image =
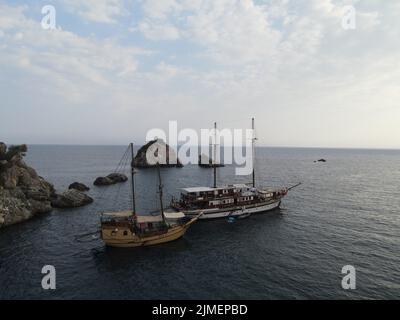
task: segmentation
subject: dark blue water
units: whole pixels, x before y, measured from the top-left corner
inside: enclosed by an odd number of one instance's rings
[[[42,215],[25,223],[0,230],[0,299],[57,299],[61,298],[128,299],[305,299],[337,298],[400,299],[400,151],[392,151],[297,149],[259,148],[257,154],[258,184],[281,186],[303,181],[303,185],[288,195],[279,211],[257,216],[232,224],[224,220],[198,223],[192,227],[183,239],[162,246],[134,249],[105,248],[100,240],[82,243],[76,240],[76,236],[98,229],[98,212],[130,208],[129,183],[104,189],[92,187],[90,194],[97,200],[91,206],[72,210],[55,210],[50,214]],[[26,161],[61,191],[75,180],[91,185],[95,178],[113,171],[124,152],[124,147],[31,146]],[[166,198],[178,194],[181,187],[212,184],[212,172],[195,166],[187,166],[182,169],[163,170]],[[136,176],[138,205],[141,211],[147,212],[158,208],[155,171],[142,169]],[[55,265],[57,273],[57,290],[49,292],[41,288],[41,270],[44,265]],[[357,290],[346,291],[341,288],[341,270],[344,265],[353,265],[357,271]],[[247,182],[248,177],[235,177],[232,166],[219,170],[220,183]],[[312,162],[323,157],[329,161],[325,164]]]

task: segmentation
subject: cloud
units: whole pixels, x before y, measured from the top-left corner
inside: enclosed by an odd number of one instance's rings
[[[159,24],[152,22],[141,22],[138,27],[139,31],[143,33],[146,38],[153,40],[176,40],[180,38],[180,33],[179,29],[178,29],[172,25],[168,24]]]
[[[101,23],[112,24],[116,23],[118,17],[126,15],[128,12],[125,7],[123,0],[62,0],[62,2],[68,9],[70,11],[77,14],[82,18],[89,22],[94,22]]]
[[[56,13],[65,20],[70,16],[87,17],[84,24],[71,30],[42,31],[39,22],[30,18],[27,6],[0,5],[0,87],[6,112],[10,121],[18,121],[18,109],[32,120],[44,114],[48,118],[55,117],[64,133],[59,139],[79,141],[86,136],[88,141],[104,143],[124,142],[133,136],[141,137],[149,127],[163,127],[169,119],[176,119],[185,127],[208,127],[214,119],[227,126],[231,123],[246,125],[246,119],[254,115],[260,124],[260,144],[312,146],[398,146],[395,136],[400,134],[397,121],[400,116],[396,101],[400,101],[400,41],[400,30],[397,13],[400,8],[398,2],[389,0],[378,4],[374,1],[320,0],[266,0],[262,1],[240,0],[212,0],[122,1],[99,1],[96,9],[81,1],[69,1],[69,14],[65,16],[62,7]],[[353,4],[357,12],[357,30],[343,30],[342,25],[343,5]],[[24,127],[29,138],[29,125],[38,138],[57,139],[52,133],[55,125],[39,126],[34,122]],[[12,132],[11,125],[3,124],[0,134]],[[134,15],[133,22],[124,20],[124,14]],[[118,29],[108,25],[101,26],[97,22],[118,24]],[[112,126],[114,130],[103,130]]]
[[[19,69],[23,69],[25,76],[40,77],[43,85],[58,91],[59,94],[67,99],[86,96],[85,90],[79,90],[79,87],[92,86],[109,86],[130,74],[135,74],[137,70],[137,55],[148,54],[148,51],[129,46],[122,46],[110,39],[85,38],[68,31],[60,30],[43,30],[39,21],[35,21],[26,17],[24,13],[28,8],[6,6],[2,5],[0,9],[0,15],[7,18],[0,20],[0,29],[3,35],[2,40],[0,63],[4,68],[14,66]]]
[[[180,10],[181,8],[181,4],[175,0],[162,0],[164,1],[156,0],[145,0],[143,3],[143,9],[145,16],[146,16],[153,19],[160,19],[160,20],[168,18],[170,14]]]

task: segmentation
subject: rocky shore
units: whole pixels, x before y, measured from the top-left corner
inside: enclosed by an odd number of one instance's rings
[[[27,220],[37,215],[52,211],[53,207],[62,208],[71,208],[85,205],[94,201],[91,198],[82,192],[74,189],[65,192],[60,195],[56,194],[54,186],[43,178],[39,176],[35,170],[27,165],[23,159],[28,149],[26,145],[14,146],[7,148],[6,144],[0,142],[0,228]]]

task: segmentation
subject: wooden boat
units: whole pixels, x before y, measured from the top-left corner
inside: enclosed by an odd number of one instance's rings
[[[195,218],[187,220],[183,219],[181,222],[175,223],[171,223],[159,216],[154,217],[152,216],[133,216],[131,211],[125,211],[127,212],[111,213],[105,213],[102,217],[102,238],[106,245],[116,247],[131,247],[150,246],[173,241],[183,237],[188,229],[198,218]]]
[[[171,203],[171,207],[179,211],[184,212],[186,216],[193,217],[202,212],[201,219],[212,219],[234,217],[241,217],[245,218],[253,214],[268,212],[280,207],[282,199],[287,195],[290,190],[300,185],[300,183],[289,188],[257,188],[255,179],[254,156],[253,161],[252,184],[236,184],[218,187],[217,184],[216,172],[217,168],[214,167],[214,187],[195,187],[182,189],[180,199],[177,200],[173,198]],[[254,146],[257,139],[253,136],[252,142],[253,156],[255,152]],[[254,133],[254,119],[252,119],[252,128]],[[214,156],[216,153],[214,145]]]
[[[120,212],[103,213],[101,217],[101,237],[107,246],[116,247],[136,247],[156,245],[173,241],[182,237],[191,225],[197,221],[201,217],[202,213],[197,214],[195,217],[188,218],[182,212],[168,212],[164,210],[163,203],[163,188],[161,180],[160,168],[158,166],[160,206],[160,214],[156,216],[146,215],[140,215],[136,214],[134,173],[135,173],[133,162],[131,160],[132,198],[132,210]],[[133,143],[130,147],[133,160]]]

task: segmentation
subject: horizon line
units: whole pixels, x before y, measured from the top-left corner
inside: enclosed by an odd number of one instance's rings
[[[269,148],[292,149],[315,149],[348,150],[371,150],[396,151],[400,151],[400,147],[340,147],[333,147],[311,146],[282,146],[260,145],[256,145],[256,148]],[[26,145],[31,146],[48,146],[83,147],[109,147],[116,146],[114,147],[124,146],[128,146],[128,144],[80,144],[46,143],[26,143]],[[139,145],[138,144],[134,144],[135,147],[140,147],[146,144],[144,143]],[[7,144],[8,146],[15,145],[21,145],[19,144]],[[197,147],[207,147],[201,145]],[[239,146],[233,146],[234,148]],[[183,144],[177,145],[182,146]],[[232,147],[232,146],[226,146],[227,147]],[[221,146],[224,148],[225,146]]]

